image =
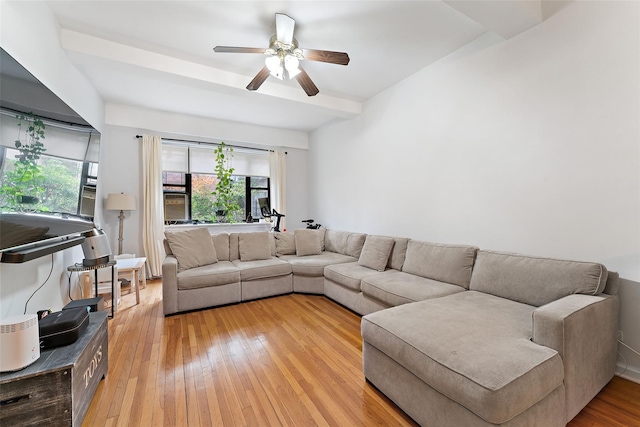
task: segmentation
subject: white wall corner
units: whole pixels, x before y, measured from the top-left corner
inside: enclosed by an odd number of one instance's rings
[[[506,39],[510,38],[542,22],[543,18],[541,0],[525,0],[521,1],[505,0],[444,0],[445,3],[482,25],[489,30],[497,34]]]

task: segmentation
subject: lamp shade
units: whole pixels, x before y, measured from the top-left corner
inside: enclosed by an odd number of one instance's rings
[[[136,204],[134,195],[130,194],[118,193],[110,193],[107,198],[106,205],[106,210],[115,210],[132,211],[136,210]]]

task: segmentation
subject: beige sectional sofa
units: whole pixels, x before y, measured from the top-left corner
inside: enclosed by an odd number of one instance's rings
[[[209,236],[201,231],[191,253],[180,246],[180,237],[168,235],[168,254],[163,266],[164,314],[293,292],[320,293],[362,315],[363,369],[367,379],[421,425],[440,426],[562,426],[572,419],[613,377],[616,362],[618,305],[617,276],[600,264],[552,259],[482,250],[470,245],[450,245],[332,230],[297,230],[293,233],[254,233]],[[217,262],[201,257],[205,246],[214,248]],[[194,266],[190,256],[198,259]]]

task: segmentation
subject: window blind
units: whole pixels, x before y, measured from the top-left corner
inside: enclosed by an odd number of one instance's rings
[[[43,154],[79,161],[85,161],[98,162],[99,158],[99,151],[100,135],[96,133],[92,133],[45,125],[45,138],[41,140],[46,150]],[[6,147],[15,149],[15,142],[19,137],[22,143],[25,137],[25,130],[19,130],[17,118],[0,115],[1,135],[0,144]],[[28,124],[23,121],[23,128]]]
[[[163,149],[162,153],[163,159],[162,165],[164,171],[191,173],[200,173],[215,174],[215,147],[192,146],[163,143]],[[270,171],[269,152],[262,150],[236,149],[232,153],[231,165],[234,169],[233,175],[246,176],[257,176],[270,177]]]

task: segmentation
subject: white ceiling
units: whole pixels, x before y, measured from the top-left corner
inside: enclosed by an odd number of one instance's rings
[[[541,21],[540,0],[514,1],[479,0],[375,1],[68,1],[47,1],[61,25],[61,42],[71,61],[91,80],[106,102],[308,132],[333,120],[353,117],[360,113],[363,102],[410,75],[464,46],[489,31],[508,38]],[[274,15],[278,11],[296,19],[295,36],[301,47],[348,52],[351,61],[348,67],[304,60],[303,66],[321,91],[316,97],[307,97],[295,81],[280,81],[271,76],[256,93],[244,89],[264,64],[264,56],[259,54],[214,53],[212,48],[217,45],[267,48],[270,37],[275,33]]]

